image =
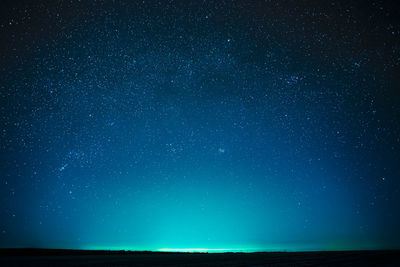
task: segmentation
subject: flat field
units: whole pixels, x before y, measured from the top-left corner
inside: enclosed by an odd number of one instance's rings
[[[151,252],[109,251],[62,250],[34,249],[0,249],[0,266],[54,266],[58,267],[69,266],[400,266],[400,251],[395,250],[387,251],[371,251],[317,252],[282,252],[248,253],[185,253]]]

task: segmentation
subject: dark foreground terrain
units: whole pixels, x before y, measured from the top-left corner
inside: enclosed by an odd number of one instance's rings
[[[365,251],[331,252],[281,252],[259,253],[181,253],[147,252],[107,251],[60,250],[30,249],[0,249],[0,266],[54,266],[58,267],[69,266],[400,266],[400,251]]]

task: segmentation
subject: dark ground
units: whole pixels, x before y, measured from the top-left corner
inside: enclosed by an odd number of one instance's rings
[[[400,266],[400,251],[365,251],[331,252],[281,252],[259,253],[180,253],[107,251],[58,250],[30,249],[0,249],[0,266],[55,266],[59,267],[68,266]]]

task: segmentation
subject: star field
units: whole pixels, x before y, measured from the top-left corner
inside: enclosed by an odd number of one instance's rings
[[[237,1],[148,1],[2,1],[0,15],[0,247],[16,247],[137,249],[190,248],[277,250],[387,249],[399,248],[400,158],[400,39],[399,8],[394,1]]]

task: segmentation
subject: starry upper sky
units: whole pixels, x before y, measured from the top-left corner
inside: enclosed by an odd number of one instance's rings
[[[227,0],[197,1],[65,1],[1,1],[0,11],[0,247],[43,247],[50,248],[155,250],[165,248],[195,248],[257,250],[315,250],[400,248],[400,198],[400,12],[394,1],[231,1]]]

